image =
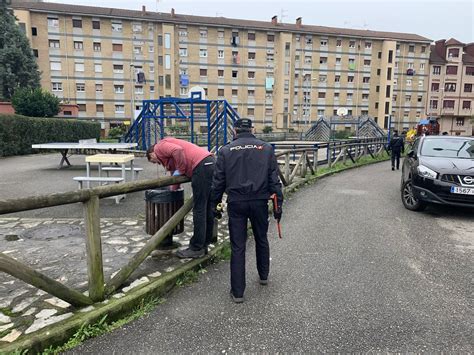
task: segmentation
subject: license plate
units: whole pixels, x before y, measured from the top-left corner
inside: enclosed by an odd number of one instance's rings
[[[460,194],[470,195],[474,195],[474,188],[460,187],[452,186],[451,189],[451,193]]]

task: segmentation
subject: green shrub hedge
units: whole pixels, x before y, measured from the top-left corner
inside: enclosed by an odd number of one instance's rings
[[[21,155],[33,153],[32,144],[37,144],[55,142],[77,142],[81,139],[87,139],[96,138],[98,141],[100,137],[100,123],[77,120],[58,118],[41,118],[29,117],[13,115],[0,115],[0,156],[4,156]]]

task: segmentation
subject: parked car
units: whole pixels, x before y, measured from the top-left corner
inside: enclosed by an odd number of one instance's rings
[[[422,210],[430,203],[458,206],[474,207],[474,137],[444,136],[424,136],[416,139],[403,162],[401,184],[401,198],[404,205],[409,210],[418,211]]]

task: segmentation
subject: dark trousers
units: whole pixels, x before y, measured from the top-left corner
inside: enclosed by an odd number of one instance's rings
[[[197,167],[193,170],[193,174],[191,180],[193,195],[193,217],[194,231],[193,236],[190,241],[190,248],[193,250],[200,250],[210,244],[211,244],[212,238],[214,219],[210,197],[213,173],[215,165],[215,161],[213,157],[209,156],[201,161]]]
[[[254,200],[252,201],[246,201],[232,202],[228,204],[229,230],[231,245],[231,288],[232,292],[235,297],[242,297],[245,290],[245,256],[247,236],[247,221],[250,220],[255,239],[257,268],[260,278],[264,280],[268,279],[269,269],[269,245],[267,237],[268,225],[268,200]]]
[[[399,169],[400,162],[400,158],[401,152],[400,150],[392,150],[391,159],[391,165],[393,169],[395,166],[395,160],[396,162],[396,168]]]

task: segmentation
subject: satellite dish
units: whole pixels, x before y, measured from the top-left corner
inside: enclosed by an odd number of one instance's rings
[[[340,116],[346,116],[348,112],[348,110],[346,108],[342,107],[337,110],[337,115]]]
[[[205,100],[205,92],[204,88],[203,88],[199,86],[195,86],[191,88],[190,88],[188,93],[188,97],[191,98],[193,93],[199,92],[200,94],[201,92],[201,99],[204,100]]]

